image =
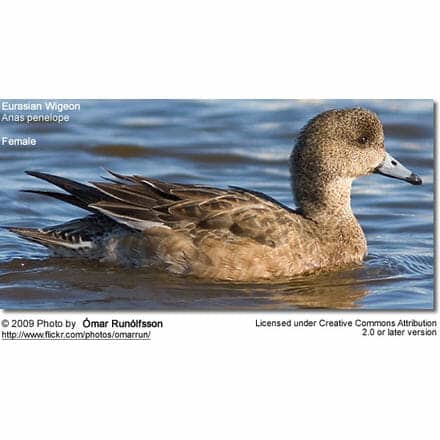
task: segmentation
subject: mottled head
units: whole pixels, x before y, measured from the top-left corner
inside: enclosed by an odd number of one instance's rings
[[[400,164],[385,151],[383,128],[381,122],[373,112],[359,108],[343,110],[331,110],[320,114],[308,122],[299,135],[297,142],[291,156],[292,187],[298,206],[308,212],[331,210],[350,209],[349,200],[352,179],[375,172],[392,177],[402,179],[414,184],[421,184],[421,179]]]

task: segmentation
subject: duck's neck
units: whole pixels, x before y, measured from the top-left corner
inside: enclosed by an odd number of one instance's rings
[[[316,177],[312,178],[303,175],[300,179],[292,178],[292,185],[297,205],[305,216],[318,221],[325,221],[337,218],[341,219],[353,217],[350,201],[352,178],[341,178],[331,179],[325,176],[318,179]]]

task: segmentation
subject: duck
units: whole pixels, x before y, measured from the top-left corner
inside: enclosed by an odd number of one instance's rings
[[[87,216],[58,225],[41,228],[7,227],[11,232],[48,248],[54,256],[83,258],[127,266],[141,267],[210,280],[241,282],[277,281],[320,271],[330,271],[361,264],[367,253],[367,243],[364,233],[351,208],[351,187],[354,179],[374,173],[405,181],[414,185],[421,185],[423,180],[400,163],[385,150],[383,126],[376,113],[364,108],[326,110],[309,120],[299,133],[289,160],[292,192],[297,207],[293,209],[258,191],[232,186],[225,189],[208,186],[165,182],[157,179],[135,175],[124,175],[108,169],[109,177],[102,181],[84,184],[63,177],[36,171],[25,171],[29,175],[43,180],[63,190],[23,190],[57,199],[88,211]]]

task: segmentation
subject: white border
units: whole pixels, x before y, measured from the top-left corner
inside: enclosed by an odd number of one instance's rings
[[[168,324],[147,346],[142,343],[0,343],[0,372],[2,379],[0,406],[2,438],[15,439],[141,438],[292,438],[309,439],[437,438],[438,406],[435,399],[439,394],[439,361],[438,338],[365,340],[351,332],[320,331],[313,333],[256,330],[253,324],[255,314],[191,313],[178,314],[156,313]],[[126,2],[77,2],[64,6],[54,1],[7,3],[1,5],[2,35],[1,95],[5,98],[349,98],[433,98],[439,101],[438,21],[434,2],[324,1],[302,2],[300,7],[289,1],[188,1]],[[400,313],[400,315],[439,319],[438,313]],[[396,313],[368,313],[370,319],[396,317]],[[305,312],[295,314],[296,319],[309,316]],[[325,317],[341,316],[334,311]]]

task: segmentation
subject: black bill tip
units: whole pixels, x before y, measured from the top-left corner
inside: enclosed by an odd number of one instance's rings
[[[405,179],[408,182],[414,185],[420,185],[423,183],[421,178],[417,175],[415,173],[411,173],[411,175]]]

